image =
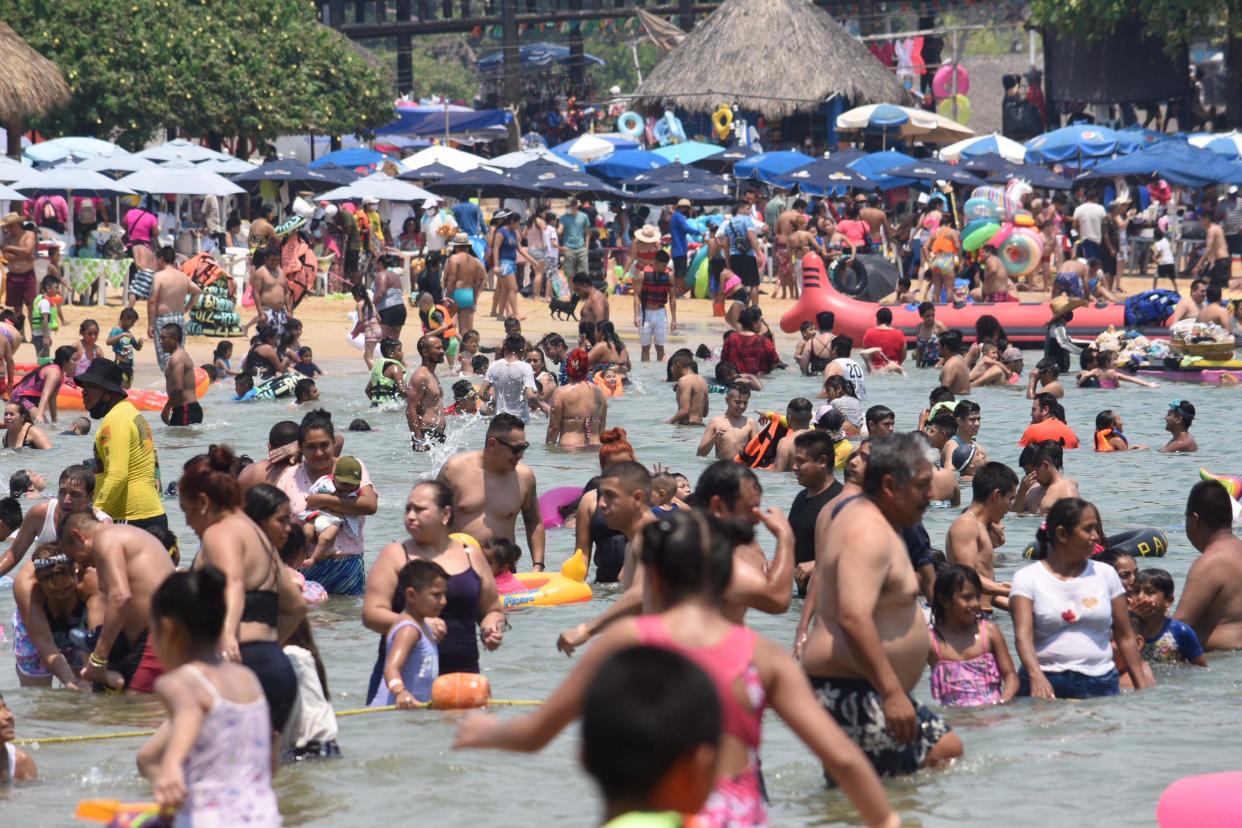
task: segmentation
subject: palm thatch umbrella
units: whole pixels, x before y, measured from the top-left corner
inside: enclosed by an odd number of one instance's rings
[[[635,92],[640,107],[671,106],[691,112],[712,112],[722,104],[734,104],[773,120],[816,108],[821,102],[839,94],[855,104],[887,102],[904,103],[909,95],[892,72],[880,63],[861,42],[850,36],[828,13],[807,0],[725,0],[650,72]]]
[[[71,92],[59,68],[51,61],[38,54],[5,23],[0,22],[0,124],[4,125],[8,134],[7,154],[15,158],[21,155],[20,142],[23,122],[32,116],[43,114],[65,104],[70,100]]]

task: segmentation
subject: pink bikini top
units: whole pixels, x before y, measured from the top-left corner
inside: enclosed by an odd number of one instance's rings
[[[671,639],[659,615],[648,615],[637,618],[640,643],[674,651],[690,659],[708,675],[716,686],[722,707],[722,730],[740,740],[749,748],[755,751],[759,748],[762,716],[767,699],[753,661],[753,654],[757,637],[753,631],[743,626],[734,626],[730,634],[712,648],[686,648]],[[739,703],[737,692],[739,680],[750,704],[749,709]]]

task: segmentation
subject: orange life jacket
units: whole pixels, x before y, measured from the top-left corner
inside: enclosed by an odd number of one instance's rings
[[[1124,436],[1119,434],[1111,428],[1096,431],[1095,436],[1095,448],[1097,452],[1112,452],[1117,450],[1112,447],[1110,443],[1110,438],[1114,437],[1118,437],[1128,445],[1128,442]]]
[[[750,440],[734,459],[752,468],[763,469],[772,466],[775,462],[776,454],[779,442],[789,431],[788,426],[782,423],[781,418],[775,417],[770,419],[768,425]]]

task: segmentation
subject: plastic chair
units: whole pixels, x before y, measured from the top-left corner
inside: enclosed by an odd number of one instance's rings
[[[322,296],[327,295],[329,275],[335,260],[335,253],[330,253],[326,255],[317,257],[318,261],[318,267],[317,271],[314,291],[316,295]]]

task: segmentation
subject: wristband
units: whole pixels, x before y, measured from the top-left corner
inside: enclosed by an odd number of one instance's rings
[[[388,681],[387,686],[390,692],[394,695],[398,695],[406,689],[403,683],[399,678]]]
[[[107,660],[98,656],[93,651],[87,660],[89,664],[94,667],[107,667]]]
[[[544,561],[537,561],[532,564],[533,567],[537,567],[541,571],[546,569]]]

